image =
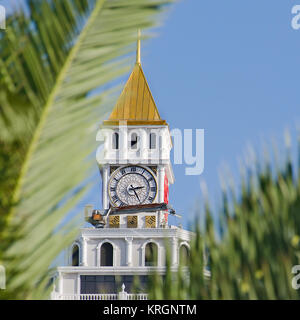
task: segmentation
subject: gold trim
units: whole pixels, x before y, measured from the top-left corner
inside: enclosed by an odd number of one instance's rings
[[[156,215],[153,215],[149,216],[145,216],[145,224],[146,228],[156,228],[156,221],[157,223]]]
[[[138,226],[138,216],[136,215],[128,215],[127,218],[127,228],[137,228]]]
[[[113,216],[109,216],[109,228],[120,228],[120,217],[119,215],[115,215]]]

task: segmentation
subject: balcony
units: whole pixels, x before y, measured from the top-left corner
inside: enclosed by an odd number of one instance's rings
[[[114,294],[61,294],[55,291],[54,290],[51,294],[51,300],[106,300],[148,300],[148,294],[144,293],[132,294],[126,292],[125,290],[125,286],[123,283],[122,287],[122,291],[118,293]]]

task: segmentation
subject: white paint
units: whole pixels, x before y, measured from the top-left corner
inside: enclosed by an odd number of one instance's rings
[[[127,299],[147,299],[147,294],[135,296],[122,290],[121,294],[95,294],[87,295],[81,294],[81,276],[88,275],[120,275],[147,275],[151,272],[155,271],[162,275],[166,272],[166,245],[171,243],[172,261],[171,270],[175,272],[178,267],[179,243],[189,243],[193,236],[191,232],[172,226],[161,227],[161,221],[163,214],[159,212],[137,212],[138,228],[127,228],[127,214],[120,215],[120,228],[110,228],[108,223],[101,229],[90,227],[80,229],[79,236],[73,244],[79,245],[80,267],[72,266],[72,245],[67,252],[69,265],[58,268],[59,286],[52,293],[52,299],[75,299],[84,300],[89,299],[93,300],[126,298]],[[101,151],[97,150],[97,160],[101,172],[103,188],[102,195],[103,209],[109,209],[108,182],[110,178],[111,166],[119,167],[130,164],[140,165],[145,167],[156,166],[157,195],[155,202],[164,203],[164,182],[166,174],[170,184],[174,183],[174,176],[170,156],[172,145],[170,133],[168,126],[129,126],[131,127],[122,126],[118,127],[111,127],[97,136],[97,140],[104,141]],[[145,253],[146,245],[151,242],[156,244],[158,256],[157,266],[145,266]],[[108,241],[113,247],[113,266],[101,266],[101,246]],[[139,135],[138,149],[131,150],[129,138],[134,131]],[[156,216],[156,228],[146,228],[146,216]],[[115,132],[119,132],[119,150],[114,150],[112,144],[112,137]],[[155,149],[150,149],[150,133],[155,133],[157,141]],[[90,205],[85,211],[85,215],[90,216],[92,208]]]

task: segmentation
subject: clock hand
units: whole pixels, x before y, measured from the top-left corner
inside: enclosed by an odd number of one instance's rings
[[[135,194],[139,202],[140,202],[140,200],[137,193],[135,188],[131,185],[131,187]]]
[[[144,187],[143,185],[142,187],[138,187],[134,188],[133,187],[130,189],[131,191],[143,189]]]

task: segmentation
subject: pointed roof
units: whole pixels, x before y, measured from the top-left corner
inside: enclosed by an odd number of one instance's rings
[[[104,121],[104,125],[117,125],[121,122],[127,121],[127,125],[167,125],[166,121],[161,119],[157,108],[153,98],[151,92],[140,63],[140,38],[139,36],[137,48],[137,58],[136,63],[130,76],[114,108],[108,120]]]

